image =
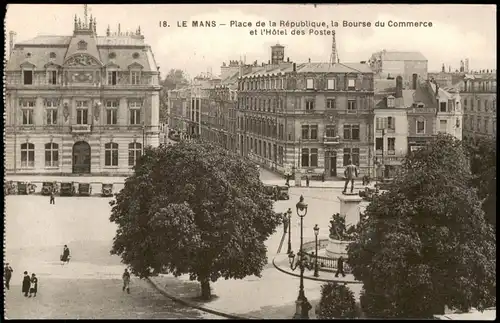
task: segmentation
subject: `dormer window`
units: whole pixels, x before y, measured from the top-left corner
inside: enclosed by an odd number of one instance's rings
[[[110,52],[108,56],[111,60],[112,59],[116,58],[116,53],[112,52],[111,53]]]
[[[306,88],[309,89],[314,89],[314,80],[312,78],[308,78],[306,81]]]
[[[52,52],[49,54],[49,58],[51,59],[55,59],[56,57],[56,53]]]
[[[107,75],[107,84],[110,85],[116,85],[117,83],[117,71],[112,70],[108,70]]]
[[[133,53],[132,57],[135,59],[138,59],[140,55],[138,52],[134,52],[136,53]]]
[[[424,108],[424,104],[422,103],[420,103],[416,106],[419,108]]]
[[[28,53],[27,52],[25,56],[27,57],[25,58],[31,58],[32,54],[29,52]]]
[[[388,98],[387,96],[387,107],[390,108],[394,108],[395,106],[395,98],[393,96],[389,96]]]
[[[84,41],[82,40],[78,42],[78,50],[87,50],[87,43]]]

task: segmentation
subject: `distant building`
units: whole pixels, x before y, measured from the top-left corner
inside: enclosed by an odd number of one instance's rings
[[[374,80],[375,92],[374,127],[375,164],[376,176],[389,178],[394,176],[395,171],[401,166],[403,158],[406,156],[408,148],[408,124],[407,109],[403,95],[403,81],[401,75],[394,79]]]
[[[428,67],[428,60],[421,53],[416,51],[414,52],[388,51],[384,50],[383,51],[377,52],[372,55],[368,63],[375,74],[375,78],[380,78],[384,79],[388,77],[393,77],[402,76],[403,80],[403,87],[408,88],[412,87],[412,83],[419,77],[423,79],[427,79]]]
[[[463,137],[467,140],[476,140],[481,137],[496,138],[497,102],[496,103],[497,93],[496,70],[484,70],[465,74],[462,80],[453,86],[460,90],[461,99],[463,108],[464,120]]]
[[[109,27],[105,36],[98,36],[96,30],[96,20],[91,17],[82,21],[75,16],[73,34],[69,36],[38,36],[31,40],[15,43],[14,39],[15,33],[10,33],[10,53],[5,69],[6,84],[5,101],[5,166],[7,173],[38,174],[54,174],[129,175],[145,145],[159,146],[159,72],[150,46],[146,44],[139,28],[133,33],[125,32],[110,33]]]
[[[265,64],[258,70],[251,72],[243,72],[239,82],[238,111],[238,146],[240,152],[264,166],[282,173],[293,167],[310,176],[342,177],[344,169],[350,159],[361,168],[361,173],[367,174],[373,166],[373,140],[371,136],[373,123],[373,73],[368,65],[360,63],[294,63],[282,60],[284,49],[281,45],[272,49],[272,64]]]
[[[191,91],[189,87],[187,87],[168,91],[168,97],[167,101],[168,109],[168,124],[169,132],[168,136],[172,139],[177,140],[183,135],[187,135],[189,126],[190,116],[188,107],[191,101]]]

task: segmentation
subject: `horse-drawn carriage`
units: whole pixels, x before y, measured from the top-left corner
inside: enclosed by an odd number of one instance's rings
[[[54,192],[54,194],[58,194],[59,192],[59,188],[57,183],[55,182],[43,182],[42,185],[41,194],[47,196],[51,194],[51,192]]]
[[[102,197],[109,197],[113,196],[113,184],[104,184],[103,182],[102,187]]]

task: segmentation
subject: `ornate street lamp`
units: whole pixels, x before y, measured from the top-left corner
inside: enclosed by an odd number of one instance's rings
[[[304,198],[301,194],[299,202],[296,205],[297,214],[300,218],[301,222],[300,223],[301,230],[300,239],[300,251],[299,251],[296,263],[294,265],[295,256],[293,252],[289,253],[288,257],[289,257],[290,266],[293,272],[298,266],[300,269],[300,281],[299,292],[298,297],[296,303],[296,312],[293,319],[308,319],[309,317],[308,313],[311,307],[304,293],[304,287],[303,280],[305,265],[305,259],[303,253],[303,219],[306,215],[308,206],[304,201]]]
[[[316,224],[314,228],[313,228],[315,236],[315,262],[314,273],[314,277],[319,277],[318,260],[318,240],[319,228],[317,224]]]
[[[292,211],[290,207],[287,212],[286,212],[288,216],[288,227],[289,225],[288,232],[288,245],[287,254],[288,254],[292,253],[291,244],[291,219]]]

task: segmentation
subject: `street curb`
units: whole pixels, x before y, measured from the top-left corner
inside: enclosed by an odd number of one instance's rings
[[[303,278],[309,280],[324,282],[333,282],[345,284],[362,284],[362,282],[356,281],[350,281],[334,279],[325,279],[313,277],[308,277],[304,276]],[[275,255],[272,262],[275,268],[279,271],[288,275],[294,276],[295,277],[300,278],[300,275],[285,270],[279,267],[275,261],[276,257]]]
[[[253,317],[234,314],[221,312],[207,307],[201,306],[191,301],[171,295],[164,291],[164,289],[148,277],[147,279],[152,286],[161,294],[166,297],[174,301],[182,304],[186,306],[194,308],[205,312],[223,317],[230,319],[240,319],[244,320],[255,319],[263,319],[261,318]]]

